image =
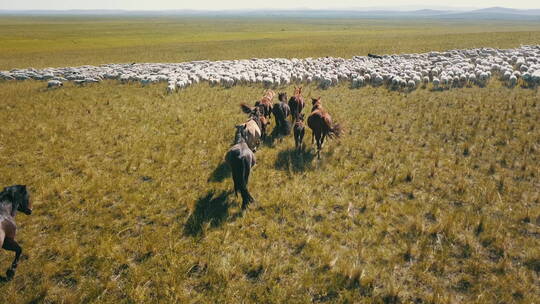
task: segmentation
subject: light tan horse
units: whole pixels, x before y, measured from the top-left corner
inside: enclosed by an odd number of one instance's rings
[[[266,117],[266,118],[270,118],[272,113],[272,103],[273,99],[275,96],[275,92],[271,90],[267,90],[261,99],[261,100],[256,102],[254,106],[260,107],[262,110],[262,115]]]
[[[261,116],[259,111],[259,107],[250,107],[243,103],[241,103],[241,109],[247,114],[249,114],[249,120],[240,126],[245,126],[246,139],[246,143],[250,149],[255,153],[261,142],[262,135],[263,123],[261,120]],[[267,122],[265,119],[265,125]]]
[[[6,272],[7,280],[13,279],[22,251],[22,249],[15,240],[16,232],[17,228],[15,220],[16,211],[20,211],[28,215],[32,214],[32,206],[26,186],[22,185],[13,185],[15,186],[6,187],[0,194],[0,245],[6,250],[15,252],[15,258],[10,267]]]

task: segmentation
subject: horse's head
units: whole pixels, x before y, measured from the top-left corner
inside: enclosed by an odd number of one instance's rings
[[[28,215],[32,214],[32,206],[28,191],[25,185],[15,185],[13,186],[5,187],[2,193],[7,197],[12,204],[13,208],[12,209],[12,217],[16,210],[24,213]]]
[[[286,102],[287,100],[287,93],[285,92],[280,92],[278,95],[278,100],[282,102]]]
[[[250,114],[257,117],[261,116],[263,113],[262,109],[260,108],[262,107],[254,107],[252,110],[252,112]]]
[[[317,97],[319,98],[312,98],[312,111],[314,111],[318,109],[322,109],[321,97]]]
[[[298,87],[295,86],[295,93],[293,94],[297,95],[301,95],[302,93],[302,86]]]
[[[234,144],[242,142],[247,140],[247,137],[246,124],[242,124],[240,125],[236,125],[235,140]]]

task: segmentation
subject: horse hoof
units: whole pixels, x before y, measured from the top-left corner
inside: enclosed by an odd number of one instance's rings
[[[6,278],[7,280],[11,280],[14,276],[15,272],[13,269],[8,269],[6,272]]]

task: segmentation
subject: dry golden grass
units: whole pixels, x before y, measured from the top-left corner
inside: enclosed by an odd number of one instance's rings
[[[540,294],[540,128],[540,96],[537,90],[502,87],[495,81],[486,88],[467,88],[438,92],[421,89],[408,94],[372,88],[353,90],[342,86],[323,91],[308,86],[305,97],[322,95],[324,106],[347,129],[342,139],[326,143],[321,161],[314,159],[312,150],[296,155],[293,137],[264,146],[256,155],[258,160],[248,187],[258,202],[240,216],[239,200],[230,193],[233,184],[221,162],[232,140],[235,123],[245,120],[237,104],[252,101],[264,91],[260,87],[210,88],[204,83],[173,95],[164,95],[164,85],[145,87],[108,82],[93,86],[45,90],[42,82],[0,83],[0,185],[23,183],[30,186],[35,206],[33,216],[18,215],[19,240],[25,252],[14,281],[0,285],[0,303],[153,303],[157,302],[232,303],[246,302],[261,303],[355,302],[366,303],[536,303]],[[13,256],[0,251],[0,272],[7,268]],[[304,141],[310,146],[310,131]]]

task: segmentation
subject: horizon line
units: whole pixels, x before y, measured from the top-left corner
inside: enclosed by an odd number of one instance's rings
[[[540,7],[521,8],[517,8],[498,6],[474,7],[446,6],[413,6],[410,9],[402,7],[394,8],[390,6],[355,7],[340,7],[318,8],[301,7],[289,8],[221,8],[217,9],[177,8],[153,9],[123,9],[101,8],[90,8],[56,9],[6,9],[0,8],[0,11],[11,11],[15,12],[36,11],[48,12],[51,11],[62,12],[83,11],[109,11],[132,12],[155,12],[178,11],[204,12],[237,11],[341,11],[343,10],[360,12],[377,11],[412,12],[422,10],[449,11],[470,11],[488,9],[526,10],[538,10]]]

